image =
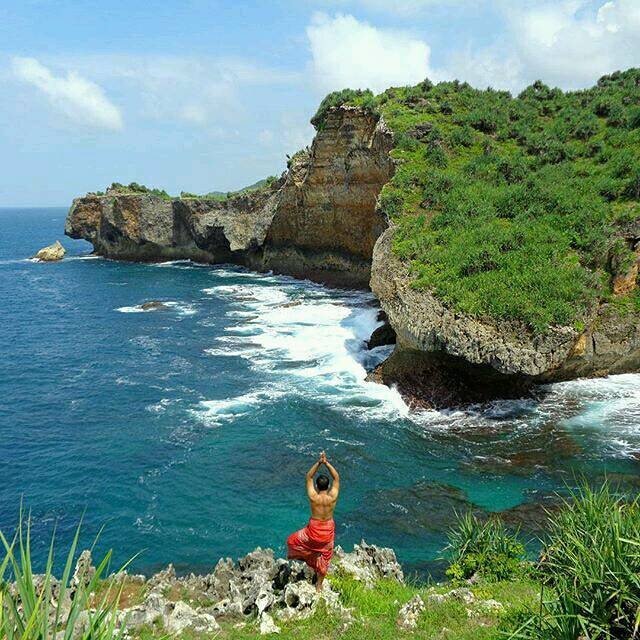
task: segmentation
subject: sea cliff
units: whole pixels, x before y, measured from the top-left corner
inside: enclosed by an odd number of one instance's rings
[[[74,201],[67,220],[66,234],[91,241],[97,254],[119,259],[146,260],[186,258],[209,263],[228,262],[348,287],[372,287],[388,320],[387,336],[397,334],[394,354],[371,375],[373,380],[396,385],[413,406],[435,407],[527,394],[534,385],[584,376],[598,376],[640,370],[640,294],[637,287],[640,258],[640,71],[633,69],[603,77],[593,89],[566,94],[537,82],[515,98],[505,92],[479,91],[458,82],[391,89],[375,97],[369,92],[344,91],[327,97],[312,120],[318,130],[311,147],[292,156],[286,173],[262,186],[222,198],[175,198],[111,188],[105,195],[89,194]]]
[[[222,199],[190,197],[171,199],[149,193],[128,193],[114,188],[103,195],[89,194],[73,201],[64,232],[71,237],[89,240],[98,254],[117,259],[133,260],[188,259],[209,263],[234,263],[262,271],[272,271],[344,286],[366,287],[369,281],[372,250],[376,240],[386,226],[384,217],[376,208],[376,198],[393,171],[391,158],[392,136],[379,118],[358,107],[341,107],[333,110],[310,148],[293,155],[287,173],[267,186]]]

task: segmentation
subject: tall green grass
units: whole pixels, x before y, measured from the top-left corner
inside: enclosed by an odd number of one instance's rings
[[[449,577],[459,582],[475,576],[488,581],[508,580],[524,576],[527,570],[525,549],[518,537],[518,533],[510,533],[499,518],[493,518],[483,521],[473,514],[468,513],[458,517],[457,524],[449,531],[446,551],[450,559],[450,565],[446,572]]]
[[[111,559],[111,550],[95,568],[93,575],[80,575],[72,586],[71,581],[81,527],[77,528],[68,552],[60,580],[56,580],[53,573],[55,561],[54,554],[55,535],[52,537],[43,574],[35,574],[31,550],[31,525],[28,517],[25,527],[21,512],[16,534],[10,542],[0,531],[0,540],[5,553],[0,566],[0,638],[6,640],[115,640],[123,637],[124,630],[117,628],[117,605],[119,594],[115,585],[106,591],[98,602],[92,601],[92,595],[106,575]]]
[[[616,495],[606,482],[601,488],[593,489],[585,484],[567,498],[559,512],[550,516],[550,533],[544,548],[540,568],[548,594],[541,601],[539,610],[525,621],[512,637],[540,640],[574,640],[581,638],[592,640],[632,640],[640,637],[640,503],[637,498],[629,503]]]

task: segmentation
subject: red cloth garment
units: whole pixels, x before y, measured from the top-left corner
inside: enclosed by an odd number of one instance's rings
[[[319,574],[323,576],[327,574],[330,562],[333,554],[335,531],[335,524],[333,519],[324,521],[311,518],[307,526],[292,534],[287,539],[288,559],[302,560]]]

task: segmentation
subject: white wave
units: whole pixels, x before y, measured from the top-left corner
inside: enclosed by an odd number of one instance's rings
[[[102,256],[93,254],[88,254],[86,255],[68,256],[64,258],[65,261],[76,260],[82,261],[89,260],[102,260],[103,258]]]
[[[146,410],[152,413],[164,413],[170,405],[176,402],[178,400],[167,398],[162,398],[159,402],[146,406]]]
[[[228,306],[225,316],[234,320],[216,340],[217,344],[205,350],[208,355],[219,357],[236,356],[247,360],[254,370],[266,372],[286,386],[289,393],[320,400],[344,414],[355,414],[364,420],[382,418],[396,419],[406,417],[409,410],[396,390],[366,380],[367,370],[376,365],[390,352],[389,347],[368,351],[363,347],[372,332],[380,323],[377,319],[378,309],[373,306],[373,295],[359,291],[333,291],[313,283],[302,282],[274,275],[267,283],[262,276],[254,277],[256,281],[236,284],[221,284],[203,289],[202,293],[224,299]]]
[[[155,310],[151,309],[144,309],[139,305],[134,306],[125,306],[117,308],[115,310],[122,313],[145,313],[150,312]]]
[[[162,303],[166,308],[175,310],[179,315],[190,316],[197,313],[197,309],[193,304],[176,302],[177,301],[162,301]],[[117,308],[115,310],[122,313],[139,313],[162,312],[163,308],[157,309],[152,308],[144,309],[140,303],[139,305],[132,306],[125,306]]]
[[[219,426],[226,422],[232,421],[249,413],[256,407],[276,400],[285,395],[285,391],[272,390],[259,390],[238,396],[215,400],[205,400],[200,402],[197,409],[192,409],[191,414],[208,426]]]

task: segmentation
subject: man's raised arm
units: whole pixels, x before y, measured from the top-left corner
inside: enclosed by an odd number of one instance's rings
[[[332,486],[329,495],[337,497],[340,487],[340,476],[337,470],[333,466],[327,459],[323,452],[321,460],[326,466],[333,480]]]
[[[306,475],[306,486],[307,492],[309,496],[313,495],[316,493],[314,485],[313,480],[315,474],[318,470],[322,461],[320,459],[315,462],[309,470]]]

